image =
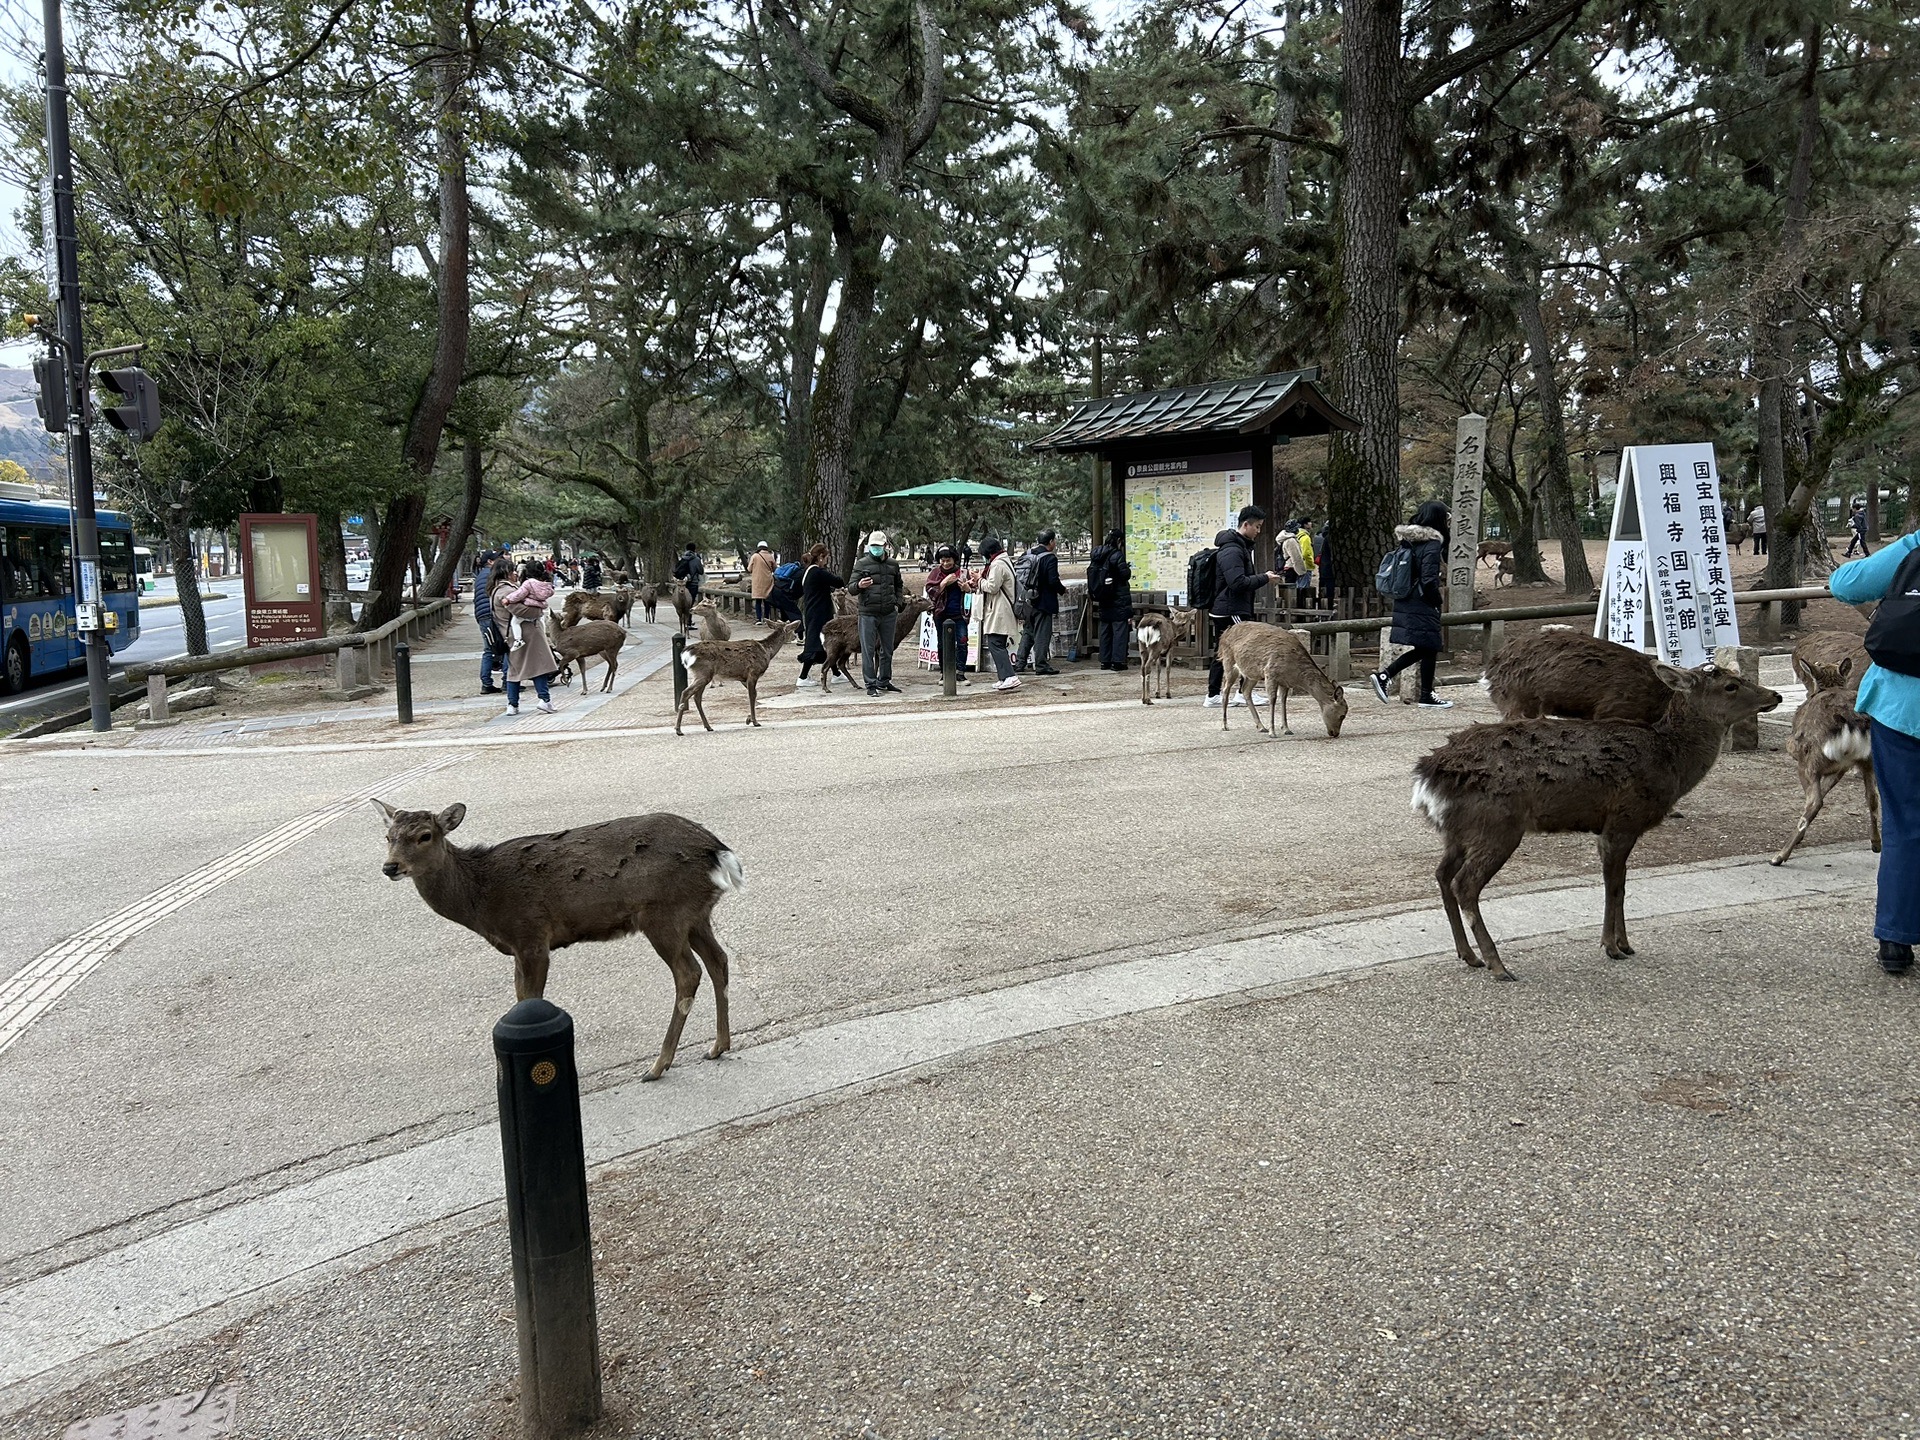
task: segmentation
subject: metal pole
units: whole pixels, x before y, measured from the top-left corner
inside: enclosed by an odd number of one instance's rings
[[[602,1403],[590,1227],[573,1024],[569,1014],[538,997],[518,1002],[493,1029],[520,1364],[519,1405],[522,1436],[544,1440],[593,1423],[600,1417]]]
[[[957,696],[957,667],[955,622],[950,618],[940,621],[943,692],[948,699]]]
[[[68,473],[74,533],[74,585],[77,612],[84,638],[92,730],[102,733],[111,729],[108,671],[110,654],[103,625],[99,551],[88,418],[90,400],[81,309],[66,76],[60,0],[43,0],[46,75],[45,116],[53,207],[59,331],[63,344],[57,348],[69,392]]]
[[[684,634],[677,632],[671,638],[671,645],[674,703],[676,710],[681,706],[689,683],[684,656],[686,641]]]
[[[397,645],[394,656],[395,684],[399,724],[413,724],[413,714],[410,669],[410,644],[403,638]]]

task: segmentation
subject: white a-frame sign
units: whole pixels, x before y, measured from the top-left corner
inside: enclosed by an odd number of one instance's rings
[[[1623,451],[1606,563],[1606,575],[1594,634],[1637,649],[1654,649],[1666,663],[1691,668],[1711,661],[1715,647],[1739,644],[1714,452],[1710,444],[1629,447]]]

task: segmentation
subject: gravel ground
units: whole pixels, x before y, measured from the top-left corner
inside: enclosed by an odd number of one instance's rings
[[[1911,1066],[1920,988],[1873,970],[1856,901],[1826,900],[1637,929],[1638,959],[1607,963],[1590,937],[1524,946],[1524,983],[1500,987],[1449,962],[1411,962],[1321,989],[1119,1021],[924,1072],[903,1084],[640,1159],[594,1184],[608,1417],[597,1436],[1715,1436],[1920,1435],[1913,1348],[1920,1311],[1915,1178],[1920,1087]],[[310,1291],[217,1335],[14,1418],[9,1433],[52,1439],[68,1421],[226,1377],[244,1381],[240,1433],[250,1437],[511,1436],[514,1348],[503,1226],[488,1225]]]

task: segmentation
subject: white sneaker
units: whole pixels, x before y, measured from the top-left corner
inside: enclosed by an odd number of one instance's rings
[[[1018,676],[1010,676],[1004,680],[997,682],[992,688],[996,691],[1002,692],[1015,690],[1021,687],[1021,682]]]
[[[510,704],[504,707],[504,714],[510,716],[517,716],[520,712],[518,706]]]
[[[1262,693],[1254,692],[1249,700],[1243,692],[1239,703],[1256,707],[1264,706],[1269,703],[1269,697]]]
[[[1206,708],[1218,708],[1223,704],[1221,695],[1216,694],[1207,696],[1204,703]]]
[[[557,713],[554,704],[550,701],[540,701],[537,707],[541,713],[550,714]]]

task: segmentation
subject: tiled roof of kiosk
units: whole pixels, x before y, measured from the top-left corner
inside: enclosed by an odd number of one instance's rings
[[[1072,451],[1101,449],[1161,438],[1220,433],[1251,434],[1263,432],[1300,436],[1327,434],[1332,430],[1358,430],[1359,423],[1336,409],[1319,388],[1317,368],[1092,400],[1083,403],[1061,426],[1029,445],[1034,451]]]

